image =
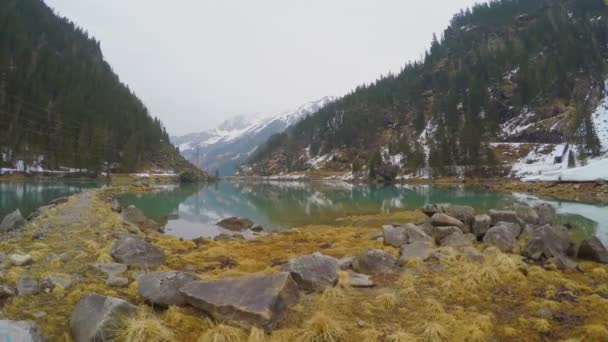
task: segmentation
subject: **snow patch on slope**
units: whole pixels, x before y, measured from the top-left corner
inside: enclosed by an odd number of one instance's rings
[[[608,79],[604,86],[604,97],[595,110],[591,115],[592,121],[597,135],[600,141],[601,145],[601,149],[602,153],[603,153],[608,151]]]

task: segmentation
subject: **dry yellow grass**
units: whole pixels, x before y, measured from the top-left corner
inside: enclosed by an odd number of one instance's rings
[[[144,307],[141,307],[135,315],[126,317],[120,322],[119,329],[118,339],[125,342],[168,342],[173,341],[175,337],[173,331],[165,326],[163,322],[148,309]]]

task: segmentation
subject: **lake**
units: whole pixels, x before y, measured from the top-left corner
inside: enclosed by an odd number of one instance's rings
[[[429,203],[447,203],[469,205],[479,210],[498,208],[507,208],[515,203],[535,203],[542,200],[525,194],[512,194],[489,192],[475,187],[461,186],[452,187],[424,185],[358,185],[341,182],[279,182],[223,181],[215,184],[199,188],[193,185],[183,185],[144,194],[126,194],[119,199],[124,206],[132,204],[143,210],[145,214],[164,225],[166,233],[185,238],[193,238],[201,236],[214,236],[225,231],[214,224],[222,219],[233,216],[249,218],[269,230],[282,229],[310,224],[332,224],[339,218],[353,215],[387,213],[415,209]],[[563,201],[543,200],[555,206],[560,214],[560,223],[572,223],[578,229],[577,236],[595,234],[608,244],[608,206],[595,204]]]

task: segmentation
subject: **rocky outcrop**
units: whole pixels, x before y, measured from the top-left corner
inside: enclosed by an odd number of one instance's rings
[[[353,261],[353,269],[360,273],[372,275],[390,273],[394,272],[397,260],[391,255],[379,249],[370,249],[357,256]]]
[[[299,301],[298,286],[288,272],[281,272],[269,275],[257,275],[211,281],[197,281],[188,283],[180,289],[180,293],[184,296],[189,304],[203,311],[218,320],[225,321],[247,328],[254,326],[260,327],[268,331],[274,328],[283,317],[287,309]]]
[[[320,253],[315,253],[290,260],[287,264],[283,266],[282,271],[289,272],[294,280],[302,290],[311,292],[314,291],[321,291],[327,288],[334,287],[338,281],[338,260],[332,257],[324,255]]]
[[[399,248],[402,245],[408,242],[408,237],[406,234],[404,229],[400,227],[396,227],[391,225],[383,225],[383,238],[384,244]]]
[[[591,237],[586,239],[582,242],[580,246],[577,254],[578,258],[597,262],[601,263],[608,264],[608,252],[606,248],[602,243],[597,237]]]
[[[170,271],[166,272],[160,272],[148,273],[138,278],[138,291],[140,296],[144,298],[148,302],[163,307],[171,305],[182,305],[186,304],[186,301],[179,291],[179,289],[188,283],[199,279],[195,275],[188,273],[176,271]]]
[[[41,334],[37,326],[33,322],[23,321],[0,320],[0,337],[2,341],[9,342],[44,342],[45,340]]]
[[[13,212],[5,216],[0,223],[0,233],[4,233],[16,230],[24,226],[27,222],[23,217],[19,209],[18,209]]]
[[[429,243],[419,241],[410,244],[404,245],[400,248],[399,264],[404,265],[413,260],[418,259],[424,261],[431,257],[435,249],[430,246]]]
[[[233,231],[243,231],[254,227],[254,222],[245,218],[231,217],[222,220],[215,224],[221,227]]]
[[[70,321],[70,327],[72,336],[75,342],[110,341],[114,340],[118,331],[118,324],[124,317],[133,314],[137,309],[135,306],[122,299],[111,297],[107,297],[93,293],[91,293],[82,298],[76,305],[72,313]]]
[[[165,257],[162,251],[157,247],[136,237],[125,237],[114,242],[111,248],[111,255],[113,259],[120,263],[132,266],[155,268],[165,263]]]
[[[121,215],[122,218],[125,223],[135,226],[143,230],[148,230],[161,232],[162,230],[161,226],[156,222],[146,217],[143,212],[139,209],[132,205],[122,210]]]

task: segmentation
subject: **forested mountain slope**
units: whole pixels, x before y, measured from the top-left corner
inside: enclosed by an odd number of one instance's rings
[[[436,176],[464,174],[486,176],[510,172],[515,177],[538,176],[542,171],[534,170],[535,165],[556,165],[555,169],[580,167],[604,157],[608,146],[608,116],[605,86],[608,51],[608,6],[601,0],[501,0],[479,5],[455,15],[442,37],[434,39],[423,60],[407,64],[399,74],[384,76],[372,84],[359,86],[353,92],[331,103],[282,134],[273,136],[250,162],[249,172],[266,175],[314,169],[362,172],[376,178],[378,173],[397,173],[404,177],[427,174]]]
[[[42,0],[2,0],[0,4],[0,146],[1,155],[0,167],[16,167],[20,169],[28,165],[32,169],[56,170],[61,168],[84,169],[95,172],[107,170],[108,166],[115,171],[128,172],[142,170],[172,170],[176,172],[193,167],[179,155],[174,147],[170,145],[168,135],[159,120],[151,117],[146,108],[127,86],[122,83],[103,57],[99,43],[67,19],[58,17]]]

